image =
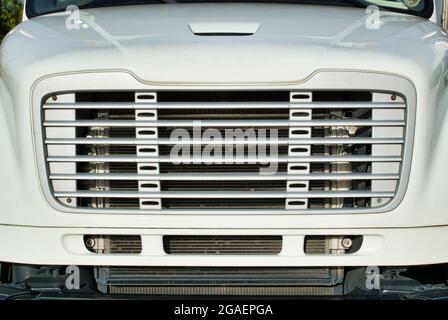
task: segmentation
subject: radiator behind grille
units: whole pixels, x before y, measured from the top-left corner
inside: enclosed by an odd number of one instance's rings
[[[264,268],[257,267],[251,268],[212,268],[168,267],[164,268],[144,267],[100,267],[98,271],[98,276],[97,280],[100,292],[112,294],[172,295],[283,295],[312,295],[316,296],[323,295],[334,295],[342,293],[343,268]]]

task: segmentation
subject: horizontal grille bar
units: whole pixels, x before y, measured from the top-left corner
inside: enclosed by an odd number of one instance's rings
[[[255,144],[277,144],[281,145],[294,144],[330,145],[337,144],[403,144],[405,140],[397,138],[329,138],[291,139],[284,138],[272,139],[245,139],[241,138],[231,139],[224,139],[220,141],[209,141],[205,139],[198,140],[194,139],[183,141],[184,140],[179,141],[174,139],[137,139],[115,138],[75,138],[73,139],[48,139],[44,142],[47,144],[62,144],[60,145],[71,144],[88,145],[92,144],[115,145],[169,145],[174,143],[178,145],[198,145],[202,144],[213,145],[237,145],[242,144],[246,145]]]
[[[78,191],[76,192],[55,192],[55,197],[76,197],[99,198],[103,197],[110,198],[168,198],[201,198],[205,199],[210,198],[217,199],[264,198],[348,198],[367,198],[371,197],[386,198],[390,198],[394,196],[394,192],[382,192],[360,191],[334,191],[316,192],[312,191],[304,192],[224,192],[224,191],[213,193],[200,191],[198,192],[125,192],[103,191]]]
[[[247,127],[314,127],[337,126],[405,126],[405,121],[387,120],[376,121],[374,120],[324,120],[302,121],[274,120],[230,121],[202,120],[200,123],[202,127],[218,128],[221,127],[232,127],[236,128]],[[198,121],[139,121],[117,120],[113,121],[107,120],[79,120],[75,121],[44,121],[44,127],[136,127],[140,128],[167,127],[193,127],[198,126]]]
[[[214,108],[225,109],[248,109],[271,108],[275,109],[282,108],[295,108],[318,109],[401,109],[405,108],[405,104],[401,103],[382,103],[360,102],[323,102],[303,103],[277,102],[243,103],[239,102],[233,103],[220,102],[214,103],[203,103],[199,102],[191,103],[150,103],[146,104],[142,103],[103,103],[105,102],[91,103],[79,102],[74,104],[66,103],[58,103],[44,104],[44,109],[137,109],[202,109],[210,109]]]
[[[58,180],[142,180],[153,181],[157,180],[166,181],[174,181],[178,180],[189,181],[228,181],[251,180],[269,180],[273,181],[278,180],[330,180],[334,181],[355,180],[395,180],[399,179],[399,174],[380,174],[346,173],[324,174],[307,174],[299,175],[280,173],[274,175],[244,174],[212,174],[214,175],[197,173],[193,174],[181,174],[183,173],[169,174],[148,175],[140,174],[97,174],[89,173],[83,174],[52,174],[49,179]]]
[[[331,156],[289,157],[248,157],[240,158],[236,157],[232,158],[220,158],[210,157],[177,159],[168,157],[170,156],[148,157],[124,156],[56,156],[48,157],[46,161],[53,162],[148,162],[171,163],[176,160],[181,160],[182,163],[194,163],[198,162],[209,163],[258,163],[277,162],[281,163],[290,162],[294,163],[303,162],[378,162],[398,162],[402,160],[401,156],[360,156],[355,155],[351,156]]]

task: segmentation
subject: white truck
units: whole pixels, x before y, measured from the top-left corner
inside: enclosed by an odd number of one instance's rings
[[[404,297],[448,297],[448,260],[448,167],[448,37],[445,31],[447,2],[440,0],[404,0],[178,1],[122,0],[26,0],[23,21],[5,37],[0,50],[0,297],[8,298],[20,292],[34,296],[76,296],[79,292],[115,296],[156,295],[370,295]]]

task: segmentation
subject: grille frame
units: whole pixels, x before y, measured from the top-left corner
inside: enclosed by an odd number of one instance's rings
[[[198,211],[197,209],[159,209],[155,210],[103,209],[78,208],[63,205],[54,197],[52,187],[49,178],[50,174],[46,157],[42,122],[43,114],[42,102],[44,98],[57,94],[86,90],[87,91],[104,90],[104,74],[99,73],[92,77],[84,73],[65,75],[66,79],[72,78],[78,81],[61,81],[56,78],[52,77],[38,81],[34,86],[32,92],[32,110],[34,139],[40,183],[46,200],[56,210],[69,213],[93,213],[162,215],[179,214],[209,215],[214,214],[256,215],[271,214],[294,215],[327,214],[368,214],[389,212],[397,207],[403,200],[409,180],[414,136],[416,105],[416,91],[412,82],[399,76],[381,73],[370,73],[351,71],[319,72],[305,82],[278,85],[273,88],[272,84],[257,84],[254,89],[254,85],[241,85],[237,87],[232,85],[210,86],[173,86],[168,89],[185,90],[194,90],[198,89],[214,91],[218,90],[286,90],[290,91],[335,90],[369,90],[389,94],[396,94],[403,97],[406,108],[406,122],[402,154],[401,171],[395,196],[391,201],[384,205],[376,207],[360,208],[322,209],[311,210],[303,209],[206,209]],[[167,86],[148,85],[137,82],[129,77],[122,74],[113,74],[108,81],[108,90],[115,91],[154,91],[167,90]],[[83,84],[82,79],[89,79],[89,87]],[[71,90],[66,90],[69,85]],[[76,83],[75,89],[73,83]]]

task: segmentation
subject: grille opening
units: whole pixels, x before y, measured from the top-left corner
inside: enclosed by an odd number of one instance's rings
[[[172,91],[162,91],[158,93],[158,101],[161,102],[278,102],[280,101],[289,102],[290,98],[290,91],[184,91],[180,92]]]
[[[205,131],[209,129],[220,133],[221,137],[226,138],[226,132],[229,136],[235,129],[243,131],[243,133],[253,135],[257,138],[262,136],[269,140],[270,137],[274,138],[276,133],[278,138],[287,138],[289,135],[289,130],[284,128],[273,128],[275,127],[259,128],[250,127],[234,128],[229,127],[227,128],[213,128],[203,127],[200,132],[202,137]],[[193,129],[184,127],[178,127],[174,128],[168,127],[161,127],[158,131],[158,137],[167,139],[171,138],[172,132],[175,130],[180,129],[188,133],[189,137],[195,137]],[[230,131],[225,132],[229,129]]]
[[[206,173],[258,173],[263,168],[269,168],[269,165],[255,164],[205,164],[201,165],[189,164],[179,164],[179,165],[168,163],[160,163],[160,173],[193,173],[195,172]],[[287,165],[284,163],[278,163],[278,172],[287,172]]]
[[[78,198],[78,205],[82,207],[92,208],[99,209],[139,209],[140,207],[139,199],[129,198]]]
[[[109,128],[107,127],[97,128],[78,127],[76,130],[76,137],[79,138],[136,138],[136,132],[135,128],[125,127],[115,127]]]
[[[344,163],[326,162],[322,162],[320,163],[311,163],[310,167],[310,171],[313,173],[330,173],[333,171],[337,172],[338,169],[342,169],[344,165]],[[360,162],[354,163],[350,163],[351,167],[351,172],[356,173],[370,173],[371,171],[371,162]]]
[[[313,91],[313,101],[368,101],[372,101],[372,93],[368,91],[318,91]]]
[[[77,154],[92,155],[136,155],[137,151],[136,146],[130,145],[77,145]]]
[[[76,120],[113,120],[115,119],[120,120],[135,120],[135,110],[131,109],[94,109],[94,105],[92,109],[80,109],[76,110]]]
[[[240,156],[255,156],[259,155],[258,151],[260,151],[256,145],[246,145],[238,146],[232,145],[234,146],[216,146],[214,149],[210,146],[201,146],[201,154],[204,155],[204,150],[208,150],[207,155],[209,154],[211,157],[215,157],[220,158],[227,156],[231,156],[235,157]],[[266,156],[271,156],[280,155],[288,155],[288,146],[281,145],[273,146],[265,145],[265,152]],[[159,155],[169,156],[173,149],[174,145],[160,145],[159,148]],[[189,150],[189,155],[193,155],[193,146],[186,146],[174,153],[174,157],[178,156],[182,156],[182,150]]]
[[[340,180],[336,181],[324,180],[309,181],[309,190],[314,191],[337,190],[341,190],[345,191],[352,190],[371,190],[371,180]]]
[[[343,154],[362,155],[371,155],[372,152],[371,145],[359,144],[354,145],[352,144],[341,144],[337,145],[315,145],[311,146],[311,155],[339,155]]]
[[[311,133],[312,137],[321,138],[347,138],[362,137],[366,138],[367,137],[371,137],[372,133],[372,128],[368,126],[360,126],[355,129],[347,126],[345,127],[313,127]],[[296,130],[293,134],[307,134],[308,132],[304,133],[300,133]]]
[[[162,199],[162,208],[169,209],[221,209],[225,208],[230,209],[267,209],[285,209],[285,199],[270,198],[256,199],[233,199],[229,198],[225,199],[180,199],[174,198],[172,199]]]
[[[91,252],[98,254],[140,254],[142,251],[142,243],[141,236],[135,235],[84,235],[84,241],[85,247]]]
[[[107,163],[88,163],[81,162],[77,164],[77,173],[133,173],[137,173],[137,163],[123,163],[117,162]]]
[[[280,253],[282,248],[282,236],[163,236],[164,251],[168,254],[174,254],[192,255],[196,254],[209,255],[276,255]]]
[[[372,109],[346,109],[340,108],[342,109],[321,109],[313,110],[312,119],[318,120],[327,119],[372,119]]]
[[[93,92],[87,91],[85,92],[79,92],[75,93],[75,98],[76,102],[135,102],[135,93],[127,91],[103,91]]]
[[[100,190],[121,191],[138,191],[138,181],[134,180],[79,180],[77,183],[78,190]]]
[[[161,184],[162,191],[231,191],[286,191],[286,181],[163,181]]]
[[[340,197],[338,198],[313,198],[308,200],[308,208],[313,209],[320,209],[341,208],[356,208],[371,207],[371,198],[344,198]]]
[[[158,120],[240,120],[247,119],[270,120],[289,120],[289,109],[269,109],[265,108],[253,109],[241,109],[236,109],[162,109],[158,111]]]

